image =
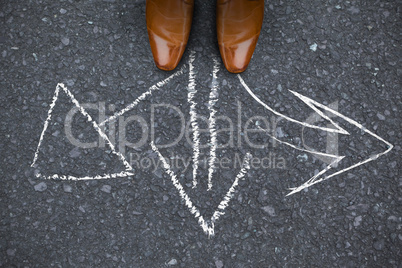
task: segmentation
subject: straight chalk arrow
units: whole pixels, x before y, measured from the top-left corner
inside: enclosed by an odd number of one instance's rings
[[[238,185],[240,180],[244,178],[250,168],[249,162],[252,157],[250,153],[246,153],[242,166],[234,181],[217,207],[209,221],[206,221],[204,217],[191,199],[166,160],[152,140],[151,145],[152,149],[158,156],[166,173],[170,178],[172,183],[179,193],[179,195],[190,212],[197,220],[202,229],[209,237],[214,236],[215,232],[215,223],[224,213],[225,208],[227,207]],[[208,162],[209,166],[208,171],[208,186],[207,191],[211,191],[213,187],[212,178],[216,169],[215,163],[217,146],[216,115],[215,105],[218,100],[218,93],[217,74],[219,70],[219,65],[218,60],[214,58],[214,65],[212,73],[212,85],[209,97],[208,108],[210,113],[209,120],[210,143],[211,143]],[[189,61],[189,74],[188,95],[187,101],[190,105],[190,120],[193,131],[193,172],[193,188],[197,188],[197,171],[199,167],[200,145],[200,137],[197,119],[196,103],[194,98],[197,91],[195,81],[194,63],[195,57],[195,52],[191,51]]]

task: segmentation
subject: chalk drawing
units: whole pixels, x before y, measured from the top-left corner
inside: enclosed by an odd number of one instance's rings
[[[342,114],[337,111],[317,102],[294,91],[290,90],[289,91],[309,106],[313,108],[314,107],[314,110],[318,110],[315,106],[325,110],[341,118],[351,124],[355,126],[364,132],[368,134],[387,145],[388,149],[380,153],[373,155],[366,159],[334,173],[330,175],[323,177],[316,176],[324,173],[318,174],[303,184],[301,186],[292,188],[290,189],[291,191],[288,196],[298,192],[317,183],[327,180],[335,176],[377,159],[381,156],[386,154],[393,149],[393,145],[376,134],[367,129],[362,125],[354,120]]]
[[[208,190],[212,190],[212,177],[215,170],[216,157],[217,143],[216,118],[216,114],[217,112],[214,106],[218,100],[218,90],[217,73],[219,70],[219,64],[217,59],[213,58],[214,63],[211,92],[210,91],[209,100],[208,107],[210,111],[209,124],[210,140],[211,146],[209,159],[208,180]]]
[[[209,222],[205,221],[204,217],[200,213],[199,209],[195,206],[172,170],[169,164],[152,141],[150,145],[155,152],[157,153],[165,171],[170,177],[173,184],[178,191],[181,198],[189,210],[195,217],[203,230],[209,237],[214,236],[215,230],[214,232],[215,223],[224,213],[225,208],[228,206],[231,199],[240,179],[243,179],[250,167],[249,162],[252,157],[250,153],[246,153],[241,170],[236,177],[233,183],[213,214]],[[214,107],[218,99],[218,94],[217,73],[219,70],[219,62],[214,58],[214,63],[212,83],[208,106],[210,112],[209,123],[209,130],[211,137],[211,146],[209,155],[208,184],[208,191],[212,190],[212,177],[216,167],[215,167],[217,143],[216,120],[216,110]],[[189,65],[188,103],[190,104],[190,118],[193,130],[193,188],[195,188],[197,184],[196,176],[198,167],[199,149],[200,140],[199,139],[199,128],[196,120],[197,116],[196,108],[197,104],[194,99],[196,93],[197,93],[195,81],[194,67],[193,64],[195,57],[193,50],[190,54]]]
[[[334,161],[317,174],[301,185],[297,187],[290,188],[291,192],[286,195],[289,196],[313,185],[345,172],[376,159],[392,150],[393,145],[367,129],[359,123],[341,114],[337,111],[317,102],[294,91],[289,90],[291,93],[301,100],[322,117],[329,121],[336,129],[321,127],[298,121],[282,114],[276,111],[260,100],[250,89],[241,77],[242,76],[238,75],[239,80],[248,93],[259,103],[268,110],[277,115],[282,117],[291,122],[297,123],[309,128],[319,129],[327,132],[334,133],[334,132],[343,134],[350,135],[347,131],[338,126],[333,120],[322,112],[318,107],[339,117],[382,142],[388,146],[388,149],[373,156],[371,156],[367,159],[359,162],[325,177],[321,177],[335,165],[339,163],[345,156],[339,156],[317,152],[315,151],[302,149],[284,141],[278,139],[272,135],[266,132],[270,137],[283,144],[291,147],[295,149],[319,155],[334,157]]]
[[[241,84],[252,97],[265,108],[273,113],[278,116],[282,117],[287,120],[301,125],[307,127],[315,129],[319,129],[324,131],[338,133],[349,135],[349,133],[345,130],[339,126],[330,118],[323,113],[319,110],[314,107],[313,109],[321,116],[330,122],[334,127],[335,125],[335,129],[331,128],[327,128],[314,125],[294,119],[283,114],[273,109],[269,106],[263,102],[255,95],[244,81],[241,76],[242,75],[238,74],[238,80],[239,78]]]
[[[144,100],[154,92],[159,90],[165,85],[169,82],[175,77],[183,73],[186,68],[186,65],[183,65],[180,70],[179,70],[170,76],[154,85],[150,87],[147,91],[142,94],[134,101],[129,105],[120,111],[114,114],[114,115],[99,123],[99,126],[102,126],[111,121],[115,120],[115,119],[136,107],[140,102]]]
[[[88,122],[92,124],[93,127],[110,148],[111,152],[117,156],[126,168],[126,171],[118,173],[101,175],[93,177],[87,177],[89,176],[81,177],[67,176],[55,174],[50,176],[44,176],[39,173],[39,177],[50,179],[60,179],[81,180],[102,179],[113,178],[119,176],[129,176],[134,174],[131,172],[133,169],[122,154],[116,151],[115,146],[110,141],[106,134],[101,130],[99,126],[79,103],[74,96],[63,83],[58,83],[56,88],[50,108],[46,119],[44,125],[34,157],[31,167],[33,167],[37,160],[42,142],[50,121],[52,117],[52,113],[58,99],[60,90],[64,91],[81,113],[82,115],[86,117]]]
[[[330,122],[334,128],[322,127],[296,120],[273,109],[256,96],[244,81],[240,74],[237,74],[240,83],[251,97],[270,112],[287,120],[305,127],[325,131],[329,133],[336,133],[350,135],[346,130],[342,128],[321,110],[323,110],[342,119],[387,145],[388,149],[330,175],[324,176],[326,172],[334,167],[345,157],[302,148],[277,138],[266,131],[266,134],[280,143],[301,151],[334,159],[329,165],[298,187],[290,188],[291,192],[286,195],[291,195],[318,183],[379,158],[392,150],[393,145],[386,141],[357,122],[341,114],[337,111],[317,102],[294,91],[289,90],[292,94],[302,101],[324,119]],[[58,83],[38,142],[31,167],[35,166],[45,134],[51,120],[54,108],[58,100],[60,90],[66,93],[73,103],[92,125],[102,139],[104,139],[111,152],[117,156],[126,169],[118,173],[79,177],[55,174],[48,176],[38,173],[36,177],[47,179],[72,180],[72,181],[112,179],[134,175],[133,169],[122,154],[116,151],[115,147],[100,127],[133,109],[153,93],[161,89],[175,77],[184,73],[186,64],[181,69],[165,79],[152,86],[129,105],[105,120],[97,124],[80,104],[64,84]],[[201,214],[199,209],[193,203],[167,161],[152,140],[150,144],[152,149],[158,156],[166,173],[179,194],[185,205],[196,219],[204,232],[210,237],[215,235],[215,222],[223,215],[226,208],[231,200],[240,180],[244,178],[250,168],[251,153],[247,152],[244,158],[242,166],[233,183],[217,207],[211,218],[207,222]],[[192,138],[193,142],[193,179],[192,188],[197,187],[197,172],[199,167],[200,147],[200,132],[197,120],[197,105],[195,98],[197,91],[196,87],[194,66],[195,52],[191,51],[189,58],[189,82],[187,88],[187,100],[190,105],[190,121],[193,132]],[[213,58],[214,64],[212,74],[212,84],[209,96],[208,108],[210,113],[209,120],[210,145],[208,176],[208,191],[212,190],[213,186],[212,178],[216,169],[217,132],[216,127],[216,111],[215,106],[218,100],[218,81],[217,74],[219,70],[219,61]]]
[[[172,170],[170,166],[160,152],[153,142],[151,142],[151,146],[153,150],[157,153],[162,163],[166,173],[169,175],[173,184],[178,191],[181,198],[189,210],[192,215],[197,219],[199,224],[205,233],[210,237],[214,236],[215,232],[214,231],[215,223],[224,213],[225,208],[227,207],[240,180],[243,179],[250,167],[249,162],[251,158],[251,154],[247,153],[244,159],[242,168],[236,177],[232,185],[218,206],[217,210],[213,214],[211,218],[209,223],[205,221],[199,210],[193,203],[190,198],[187,194],[182,185],[177,178],[176,174]]]
[[[92,176],[77,177],[69,175],[60,175],[56,174],[48,176],[43,175],[40,173],[36,174],[37,179],[38,178],[49,179],[68,180],[74,181],[89,180],[96,180],[111,179],[124,177],[131,176],[135,175],[135,173],[128,171],[122,171],[122,172],[110,174],[107,174]]]
[[[199,127],[197,121],[197,116],[196,107],[197,103],[194,100],[195,95],[197,92],[195,80],[195,75],[193,63],[195,59],[195,52],[191,51],[189,58],[189,83],[187,88],[188,92],[188,98],[187,100],[190,105],[190,121],[193,132],[193,188],[196,188],[197,184],[197,173],[199,165],[199,161],[200,151],[199,149],[200,145],[200,136]]]
[[[183,65],[179,70],[165,79],[152,86],[128,106],[98,124],[97,124],[79,103],[65,85],[61,83],[57,85],[48,113],[46,120],[45,120],[43,129],[41,133],[31,166],[32,168],[36,164],[38,157],[39,151],[43,141],[45,133],[52,118],[52,113],[59,96],[60,89],[62,89],[67,95],[79,110],[87,119],[91,123],[102,139],[104,139],[110,148],[113,154],[116,154],[124,164],[127,170],[119,173],[99,175],[91,177],[89,176],[80,177],[60,175],[56,174],[48,176],[43,175],[38,172],[37,177],[48,179],[75,180],[109,179],[111,178],[131,176],[134,175],[132,168],[123,155],[117,152],[113,144],[106,135],[100,128],[109,122],[114,120],[137,106],[140,102],[144,100],[154,92],[159,90],[164,86],[170,82],[173,78],[183,74],[187,65]]]
[[[37,160],[41,144],[42,144],[46,130],[47,130],[49,122],[50,122],[52,117],[52,113],[59,95],[59,86],[57,86],[54,94],[52,102],[50,105],[50,109],[48,110],[48,114],[44,124],[43,130],[42,130],[38,144],[36,149],[31,167],[33,167],[35,164]]]

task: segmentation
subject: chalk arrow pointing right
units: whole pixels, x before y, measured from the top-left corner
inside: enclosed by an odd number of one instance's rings
[[[323,110],[333,115],[342,119],[348,123],[358,128],[365,133],[384,143],[388,148],[384,151],[371,156],[366,159],[351,165],[343,169],[329,175],[324,174],[338,164],[345,156],[334,155],[301,148],[287,142],[278,139],[266,131],[266,134],[280,143],[298,150],[310,153],[316,155],[326,156],[332,158],[333,160],[329,165],[312,177],[304,183],[297,187],[290,188],[291,192],[286,195],[289,196],[309,187],[313,185],[324,181],[360,166],[375,160],[391,151],[393,147],[393,145],[376,134],[366,128],[361,124],[331,108],[315,101],[294,91],[290,90],[288,91],[302,101],[323,118],[331,123],[336,128],[330,128],[322,127],[299,121],[283,114],[273,109],[257,97],[248,86],[240,75],[238,75],[238,79],[247,92],[260,104],[266,109],[278,116],[283,118],[288,121],[301,125],[306,128],[316,129],[332,133],[338,133],[346,135],[351,135],[346,130],[341,127],[322,111]]]
[[[317,107],[327,111],[335,115],[358,128],[376,139],[384,143],[388,148],[384,151],[377,154],[373,155],[366,159],[334,173],[327,176],[323,176],[325,172],[319,173],[303,184],[297,187],[290,189],[291,191],[288,196],[298,192],[317,183],[327,180],[337,175],[339,175],[345,172],[375,160],[391,151],[393,149],[393,145],[376,134],[371,131],[367,129],[362,125],[354,120],[324,105],[317,102],[294,91],[289,91],[313,109],[318,111]],[[336,163],[332,163],[330,166],[334,165]],[[337,164],[340,160],[336,162]]]

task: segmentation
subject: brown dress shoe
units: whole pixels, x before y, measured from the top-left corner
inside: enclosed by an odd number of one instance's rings
[[[169,71],[174,69],[178,64],[184,52],[188,39],[190,31],[194,5],[194,0],[146,0],[146,18],[149,40],[155,63],[158,68]]]
[[[234,73],[239,73],[245,71],[251,59],[253,53],[256,46],[262,25],[264,12],[264,0],[217,0],[217,35],[219,47],[222,59],[225,66],[228,71]]]

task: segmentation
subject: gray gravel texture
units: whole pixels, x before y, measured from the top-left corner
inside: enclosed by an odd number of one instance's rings
[[[154,65],[148,41],[145,19],[145,1],[72,1],[13,1],[1,0],[0,5],[0,67],[1,110],[0,267],[326,267],[400,267],[402,262],[401,165],[401,7],[396,1],[306,1],[266,1],[264,22],[259,41],[249,68],[241,77],[264,102],[290,117],[303,121],[314,112],[289,92],[288,88],[325,105],[336,103],[339,111],[394,145],[393,150],[376,160],[288,197],[288,188],[300,185],[327,165],[312,155],[274,142],[262,133],[249,134],[254,143],[270,142],[265,149],[251,148],[244,140],[244,128],[233,137],[235,146],[217,151],[219,157],[238,155],[241,159],[247,151],[260,158],[270,154],[285,163],[267,169],[252,168],[239,184],[225,213],[215,224],[215,236],[210,238],[204,233],[179,196],[169,177],[163,169],[134,167],[135,175],[122,178],[76,182],[36,178],[35,174],[86,176],[122,171],[122,165],[108,148],[79,149],[65,138],[64,120],[73,105],[65,93],[60,94],[35,167],[30,167],[57,83],[64,83],[80,103],[106,103],[107,115],[122,109],[153,85],[174,73],[160,71]],[[208,117],[208,102],[212,79],[213,57],[219,60],[217,115],[225,115],[237,123],[239,104],[243,122],[255,115],[276,118],[248,95],[235,75],[228,73],[222,66],[216,39],[215,20],[215,1],[196,1],[192,29],[187,49],[178,68],[185,67],[184,74],[178,76],[123,117],[138,115],[149,123],[152,104],[168,103],[179,108],[187,119],[190,107],[187,101],[189,51],[195,51],[194,65],[198,92],[195,97],[199,114]],[[191,190],[192,172],[179,167],[173,168],[192,199],[206,217],[210,216],[232,183],[240,167],[216,170],[214,191],[206,192],[207,168],[199,168],[200,186]],[[386,149],[384,144],[340,120],[351,135],[338,135],[339,154],[347,156],[335,170],[340,170]],[[156,144],[164,144],[180,134],[178,117],[173,110],[160,106],[154,119]],[[302,128],[284,120],[272,130],[278,138],[300,146]],[[84,116],[76,115],[72,132],[83,141],[97,141],[97,134]],[[305,130],[305,142],[316,149],[326,149],[327,133]],[[192,156],[192,147],[184,139],[175,146],[160,150],[163,155]],[[140,148],[126,148],[125,155],[157,160],[157,156],[151,149],[149,142]],[[133,142],[141,138],[141,127],[135,122],[127,125],[126,137]],[[220,144],[230,138],[224,131],[217,136]],[[208,134],[202,132],[201,143],[208,143]],[[228,127],[224,121],[217,121],[217,129]],[[92,109],[93,118],[97,121],[99,111]],[[199,120],[200,127],[205,128],[205,121]],[[208,155],[205,147],[200,153]],[[108,134],[114,129],[108,125]],[[116,145],[119,137],[114,135]]]

